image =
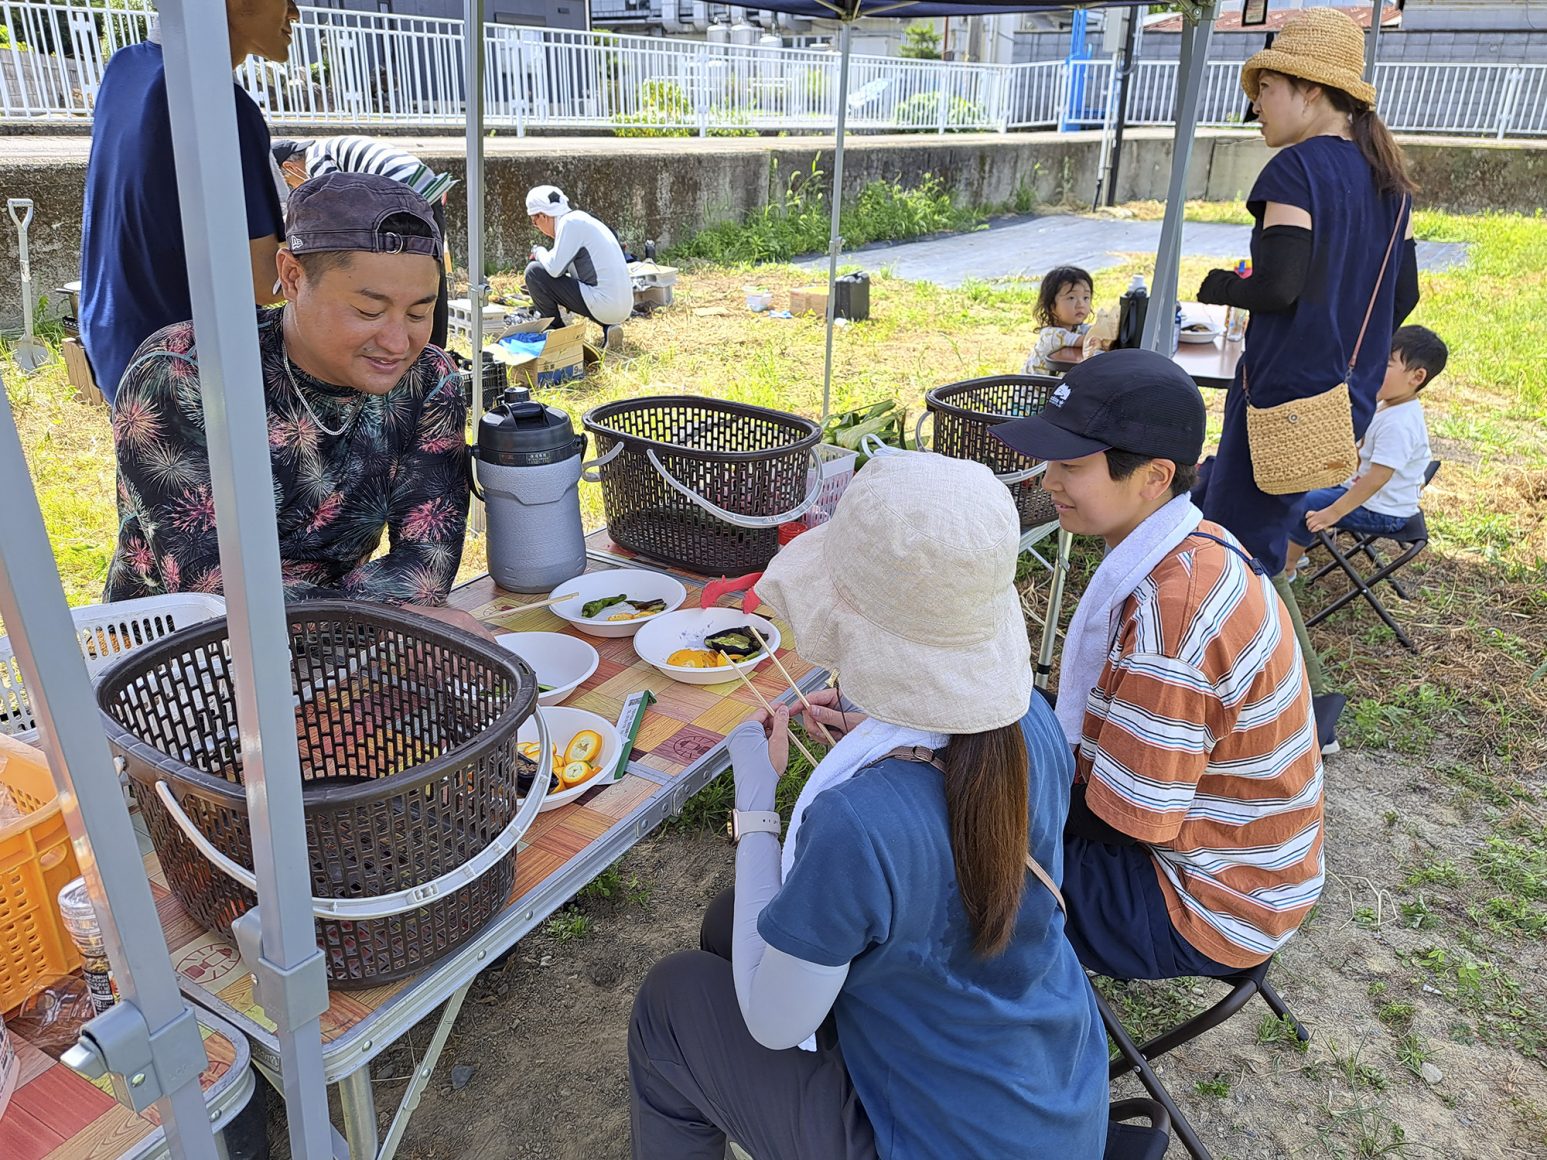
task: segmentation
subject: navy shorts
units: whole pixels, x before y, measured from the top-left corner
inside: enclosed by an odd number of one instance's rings
[[[1188,976],[1220,977],[1239,973],[1239,969],[1221,964],[1194,948],[1172,926],[1150,853],[1143,845],[1119,846],[1102,844],[1066,834],[1062,890],[1068,907],[1065,931],[1083,966],[1112,979],[1163,979]]]

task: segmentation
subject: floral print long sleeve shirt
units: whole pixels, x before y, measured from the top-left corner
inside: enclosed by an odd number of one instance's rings
[[[281,324],[282,308],[259,311],[259,341],[283,581],[287,600],[339,596],[382,603],[443,604],[460,562],[469,500],[466,406],[454,368],[441,350],[428,346],[405,377],[383,397],[324,384],[287,361]],[[119,535],[106,586],[106,601],[183,591],[223,592],[193,323],[188,322],[157,331],[137,352],[115,398],[112,423],[117,456]],[[390,549],[373,559],[385,529]]]

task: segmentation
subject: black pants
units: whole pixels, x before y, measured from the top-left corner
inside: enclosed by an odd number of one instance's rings
[[[1162,979],[1191,976],[1220,977],[1237,972],[1191,946],[1171,923],[1150,854],[1144,845],[1107,845],[1065,833],[1063,892],[1068,904],[1065,931],[1083,967],[1113,979]]]
[[[768,1050],[752,1039],[740,1012],[731,971],[733,892],[727,889],[710,904],[701,927],[701,950],[678,952],[662,960],[647,974],[634,1003],[628,1042],[631,1094],[632,1153],[635,1160],[724,1160],[727,1136],[747,1149],[756,1160],[874,1160],[877,1155],[871,1125],[857,1097],[839,1049],[831,1017],[818,1033],[818,1052]]]
[[[540,263],[534,260],[528,266],[525,273],[526,290],[539,316],[557,319],[560,304],[572,313],[589,318],[606,328],[589,310],[582,294],[580,281],[572,275],[553,276]]]
[[[440,281],[438,293],[434,308],[430,344],[444,350],[448,339],[449,327],[449,286],[444,254],[437,256],[437,263],[440,268]],[[438,201],[432,204],[432,216],[441,235],[443,251],[445,247],[445,225],[444,206],[442,202]]]

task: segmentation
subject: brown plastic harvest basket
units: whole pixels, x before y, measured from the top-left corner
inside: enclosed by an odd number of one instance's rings
[[[1002,423],[1040,413],[1061,380],[1042,375],[1004,375],[979,378],[935,388],[926,393],[927,412],[934,420],[932,449],[938,453],[982,463],[1008,482],[1024,530],[1056,519],[1053,503],[1036,479],[1023,476],[1042,461],[1019,454],[992,436],[993,428]]]
[[[820,469],[815,457],[821,428],[809,419],[765,408],[698,397],[645,397],[605,404],[586,413],[582,422],[595,438],[598,454],[585,478],[601,484],[609,536],[619,545],[654,559],[709,575],[738,575],[763,569],[778,549],[778,526],[799,518],[820,494]]]
[[[469,634],[385,605],[323,600],[288,605],[292,680],[314,914],[331,984],[343,988],[373,985],[415,974],[474,936],[505,905],[515,880],[515,842],[538,811],[548,783],[545,760],[532,788],[533,765],[515,752],[517,729],[536,710],[537,678],[523,661]],[[225,618],[174,633],[131,651],[102,677],[96,695],[113,751],[125,762],[169,887],[188,912],[208,930],[229,935],[232,922],[253,906],[251,840]]]

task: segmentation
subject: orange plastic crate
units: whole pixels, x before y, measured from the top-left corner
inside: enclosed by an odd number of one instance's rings
[[[0,733],[0,779],[25,817],[8,825],[0,825],[0,1011],[9,1011],[80,964],[80,956],[60,919],[56,900],[60,889],[80,873],[47,763],[41,752]]]

